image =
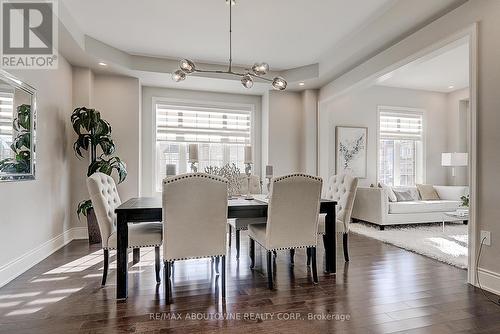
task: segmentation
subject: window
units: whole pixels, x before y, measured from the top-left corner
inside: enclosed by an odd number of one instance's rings
[[[13,152],[10,146],[12,144],[14,135],[12,121],[13,123],[13,94],[5,92],[0,92],[0,160],[9,158],[13,158]]]
[[[423,112],[409,109],[390,107],[379,107],[379,147],[378,176],[379,182],[389,185],[396,186],[412,186],[423,181],[423,142],[424,138],[423,117]]]
[[[248,105],[206,104],[171,101],[158,101],[154,104],[156,117],[156,172],[155,183],[156,191],[161,192],[161,183],[166,175],[166,165],[175,164],[177,174],[189,172],[190,168],[188,161],[188,144],[195,143],[199,145],[198,151],[199,157],[198,170],[202,171],[208,166],[221,166],[227,163],[235,163],[242,172],[244,168],[244,147],[252,143],[253,105]]]

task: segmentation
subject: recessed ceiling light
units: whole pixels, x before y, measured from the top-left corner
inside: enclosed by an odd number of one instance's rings
[[[448,89],[453,89],[454,87],[455,86],[452,85],[448,86]]]
[[[300,82],[299,84],[300,86],[304,86],[306,84],[304,82]]]
[[[107,64],[103,62],[102,62],[97,63],[101,66],[107,66]]]

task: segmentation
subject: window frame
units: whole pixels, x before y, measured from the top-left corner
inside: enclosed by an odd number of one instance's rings
[[[251,119],[250,130],[250,145],[252,146],[252,150],[254,161],[256,156],[261,154],[257,151],[256,144],[256,137],[257,129],[255,129],[256,117],[255,105],[250,103],[226,102],[203,100],[161,97],[152,97],[152,128],[153,132],[151,154],[153,166],[152,189],[153,194],[158,195],[162,193],[157,191],[156,179],[158,171],[156,152],[157,135],[156,126],[156,105],[159,103],[170,103],[174,104],[176,103],[189,105],[190,104],[210,108],[225,107],[244,108],[249,110]],[[256,166],[254,162],[253,172],[258,174],[260,166]]]
[[[409,107],[390,106],[384,105],[377,105],[377,127],[376,131],[377,135],[376,142],[376,183],[380,182],[379,176],[380,176],[380,126],[381,112],[389,112],[420,115],[422,118],[422,131],[421,150],[420,154],[421,158],[420,164],[417,160],[416,165],[416,177],[415,184],[420,183],[426,183],[426,132],[427,128],[426,111],[425,109]],[[400,185],[394,185],[397,187]]]

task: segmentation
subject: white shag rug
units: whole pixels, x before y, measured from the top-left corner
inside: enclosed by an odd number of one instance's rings
[[[467,268],[468,244],[468,226],[461,223],[446,223],[444,233],[443,233],[441,224],[423,225],[418,225],[386,226],[384,231],[380,231],[378,226],[359,222],[350,224],[350,230],[355,233],[382,241],[383,242],[414,252],[463,269]]]

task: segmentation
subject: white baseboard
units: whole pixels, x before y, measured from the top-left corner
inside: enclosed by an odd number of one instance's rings
[[[491,292],[499,296],[500,296],[500,274],[483,268],[478,268],[478,274],[480,283],[482,288],[487,291]]]
[[[88,239],[87,227],[76,227],[68,230],[24,254],[4,265],[0,267],[0,288],[41,261],[73,240],[80,239]]]

